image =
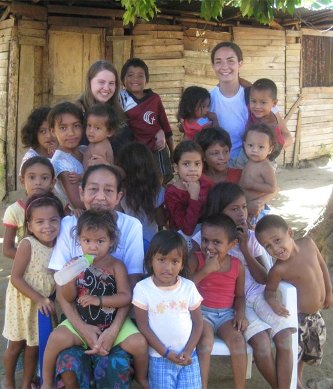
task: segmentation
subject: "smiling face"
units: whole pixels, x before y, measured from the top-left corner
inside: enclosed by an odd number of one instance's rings
[[[174,164],[175,171],[178,175],[181,180],[187,182],[195,182],[199,180],[202,174],[203,166],[202,158],[199,152],[194,151],[192,152],[185,152],[182,154],[178,164]]]
[[[53,133],[50,131],[47,120],[46,122],[45,120],[38,129],[37,134],[38,147],[37,148],[40,154],[44,156],[51,156],[57,146],[57,140]]]
[[[96,76],[91,79],[90,84],[91,91],[96,101],[100,103],[105,103],[109,101],[114,94],[116,89],[116,78],[115,74],[108,70],[102,70],[96,74]]]
[[[25,189],[28,198],[35,194],[43,194],[48,192],[52,190],[55,183],[55,179],[53,178],[49,167],[43,164],[35,163],[27,168],[24,174],[20,179],[22,185]]]
[[[144,97],[143,96],[143,91],[145,87],[147,81],[144,69],[140,67],[129,66],[129,67],[124,77],[123,82],[126,89],[133,94],[138,98]]]
[[[271,144],[270,139],[268,135],[254,130],[250,130],[247,134],[246,138],[244,142],[244,149],[246,154],[251,161],[256,162],[260,162],[266,159],[268,155],[272,152],[273,147]]]
[[[284,261],[289,259],[294,249],[295,244],[294,243],[292,229],[285,230],[281,228],[272,227],[265,230],[260,233],[257,237],[259,242],[267,251],[271,256],[279,260]]]
[[[108,137],[112,135],[112,131],[109,131],[106,124],[107,120],[107,118],[90,114],[87,119],[87,125],[86,132],[87,138],[90,143],[96,143],[100,142],[104,140]]]
[[[168,254],[164,255],[160,253],[155,254],[152,259],[153,278],[155,285],[160,286],[170,286],[174,285],[177,281],[177,277],[183,267],[183,261],[179,249],[172,249]]]
[[[272,98],[272,94],[270,90],[261,90],[251,89],[250,96],[250,110],[253,115],[257,118],[262,118],[270,114],[272,108],[276,105],[277,101]]]
[[[217,257],[221,263],[224,260],[230,249],[236,245],[236,241],[230,241],[226,232],[223,228],[216,226],[211,225],[203,224],[201,231],[201,249],[202,253],[206,256],[211,256],[209,257],[217,256]]]
[[[91,229],[83,228],[79,237],[79,241],[81,245],[83,253],[88,254],[95,256],[95,261],[99,259],[103,259],[109,253],[110,249],[114,242],[110,238],[106,230],[102,228],[96,229]]]
[[[109,171],[105,169],[100,169],[91,173],[88,178],[84,189],[80,188],[80,196],[81,200],[84,204],[86,209],[103,209],[114,210],[118,204],[122,196],[122,192],[118,192],[117,187],[117,181],[114,175]]]
[[[229,47],[222,47],[216,51],[213,64],[213,69],[220,83],[224,83],[235,82],[239,83],[239,71],[243,61],[239,61],[237,56],[234,50]]]
[[[29,232],[33,234],[41,243],[48,247],[52,247],[59,232],[60,224],[60,217],[58,212],[56,208],[52,206],[40,206],[42,207],[37,207],[32,210],[30,220],[27,225]]]
[[[212,169],[218,172],[222,172],[227,171],[228,167],[228,162],[230,158],[230,150],[228,146],[223,146],[218,143],[210,145],[205,152],[205,160],[208,167],[208,169]]]

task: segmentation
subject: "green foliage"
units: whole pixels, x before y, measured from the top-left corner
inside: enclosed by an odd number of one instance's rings
[[[289,13],[291,16],[294,12],[296,7],[306,2],[307,7],[311,5],[314,9],[319,9],[324,7],[333,8],[332,4],[332,0],[258,0],[201,0],[201,17],[206,20],[217,19],[221,17],[224,6],[228,6],[239,7],[241,14],[245,17],[252,17],[264,24],[267,24],[273,20],[274,14],[274,10],[278,10]],[[124,24],[134,23],[136,16],[147,21],[151,20],[158,12],[160,12],[156,4],[156,0],[116,0],[121,2],[121,4],[125,9],[124,20]],[[187,0],[189,4],[193,0]]]

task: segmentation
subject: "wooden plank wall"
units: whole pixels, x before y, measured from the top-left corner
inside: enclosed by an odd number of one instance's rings
[[[8,103],[9,81],[9,63],[11,55],[15,55],[15,51],[12,47],[12,37],[14,26],[14,20],[8,20],[0,22],[0,196],[1,200],[5,196],[7,188],[6,181],[6,176],[7,164],[9,160],[9,157],[6,152],[6,147],[11,138],[9,131],[12,133],[9,129],[8,124]],[[13,180],[12,175],[9,179]]]
[[[179,139],[176,115],[180,96],[184,85],[184,61],[183,54],[184,48],[182,26],[147,24],[139,24],[134,28],[133,35],[133,57],[138,57],[144,60],[149,68],[150,78],[148,86],[161,96],[170,123],[174,132],[176,143]]]

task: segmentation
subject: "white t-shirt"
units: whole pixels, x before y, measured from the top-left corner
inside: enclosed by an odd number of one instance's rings
[[[183,350],[190,336],[192,329],[192,322],[190,312],[198,308],[201,304],[202,298],[193,282],[189,280],[179,276],[176,284],[170,287],[157,287],[151,277],[145,279],[136,284],[133,293],[133,299],[132,303],[136,306],[148,312],[149,325],[151,329],[165,346],[178,353]],[[149,356],[162,357],[151,346],[149,350]]]
[[[158,231],[158,226],[155,220],[152,221],[148,220],[148,218],[146,214],[142,212],[140,215],[135,215],[133,211],[129,208],[126,202],[126,194],[121,200],[120,204],[124,212],[127,214],[138,218],[142,224],[143,232],[143,238],[149,242],[151,241],[153,237]],[[164,201],[165,189],[162,187],[159,192],[156,199],[155,204],[155,208],[156,208],[160,207],[163,203]]]
[[[210,110],[216,113],[218,120],[219,126],[226,130],[230,135],[232,144],[231,155],[232,158],[237,157],[242,148],[242,140],[248,119],[248,109],[246,105],[244,93],[244,89],[241,85],[236,95],[229,97],[225,97],[221,92],[218,85],[210,91],[211,101],[211,105]]]
[[[245,258],[240,249],[239,244],[227,252],[231,255],[239,259],[244,266],[245,270],[245,296],[247,301],[251,301],[251,299],[259,294],[264,292],[265,285],[257,283],[251,274],[249,269]],[[254,258],[265,255],[263,247],[259,243],[256,238],[254,231],[248,229],[248,250],[251,257]],[[201,231],[200,231],[191,238],[201,246]]]
[[[116,250],[111,253],[114,257],[122,261],[125,265],[129,274],[143,274],[143,259],[144,255],[143,250],[143,246],[142,225],[137,219],[119,212],[116,212],[117,216],[117,226],[119,230],[119,241]],[[60,231],[50,259],[49,268],[56,270],[62,269],[65,264],[72,259],[83,254],[81,246],[75,239],[75,233],[73,230],[77,224],[77,218],[74,216],[67,216],[61,220],[61,224]]]
[[[54,190],[56,195],[62,200],[64,204],[68,204],[69,201],[62,184],[58,177],[61,173],[66,172],[73,172],[83,176],[84,168],[82,163],[69,153],[67,153],[61,150],[56,150],[51,160],[53,166],[55,171],[55,176],[57,179],[56,184]],[[86,149],[85,145],[82,149],[80,145],[79,149],[81,153]]]

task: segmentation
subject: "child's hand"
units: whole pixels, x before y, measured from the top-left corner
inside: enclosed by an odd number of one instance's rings
[[[42,313],[47,316],[50,314],[55,312],[55,309],[53,301],[48,298],[44,297],[41,297],[39,301],[37,303],[38,310]]]
[[[181,352],[183,353],[178,354],[178,364],[184,366],[190,365],[192,363],[192,359],[191,355],[185,352]]]
[[[200,189],[200,185],[199,181],[191,182],[187,182],[183,181],[183,183],[190,196],[191,199],[194,200],[198,200],[199,196]]]
[[[163,150],[165,148],[166,144],[166,140],[164,131],[162,129],[158,131],[155,137],[155,150]]]
[[[218,121],[217,116],[215,112],[208,112],[206,116],[207,116],[207,118],[211,121],[213,126],[218,126]]]
[[[221,267],[221,263],[219,262],[218,255],[216,254],[212,255],[207,249],[207,252],[205,256],[205,264],[204,266],[206,271],[207,271],[210,273],[219,271]]]
[[[324,299],[323,307],[324,309],[328,309],[333,306],[333,295],[331,291],[330,293],[326,294],[325,301]]]
[[[110,165],[109,161],[106,160],[106,159],[99,155],[94,154],[88,159],[87,164],[88,168],[90,166],[102,164],[105,165]]]
[[[240,248],[242,252],[243,253],[248,250],[248,227],[246,223],[242,223],[244,224],[237,226],[237,235],[239,243]]]
[[[81,182],[82,176],[74,172],[70,172],[66,174],[68,175],[67,176],[70,182],[70,183],[74,184],[79,183]]]
[[[167,357],[168,360],[176,364],[179,364],[179,360],[178,356],[175,352],[171,350],[168,354]]]
[[[280,316],[287,317],[290,315],[289,311],[277,300],[274,298],[275,299],[271,299],[267,300],[273,311]]]
[[[86,307],[90,305],[99,306],[100,304],[100,299],[96,296],[91,295],[87,294],[87,295],[82,296],[78,299],[78,303],[83,307]]]
[[[246,318],[243,313],[236,312],[232,323],[234,328],[241,332],[245,331],[249,324],[247,319]]]

